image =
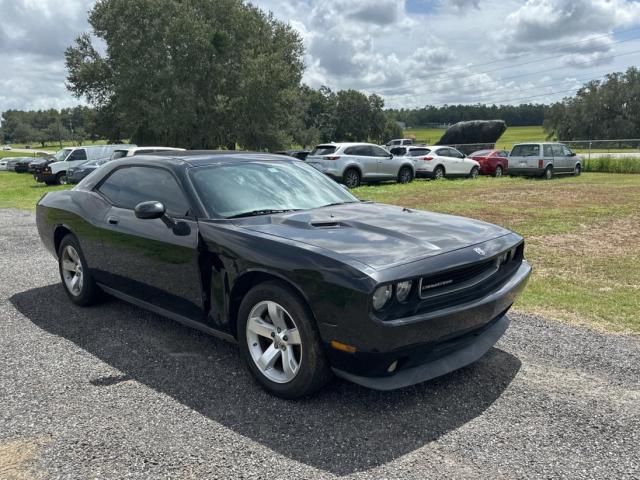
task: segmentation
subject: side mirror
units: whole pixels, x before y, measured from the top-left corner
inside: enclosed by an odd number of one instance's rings
[[[142,219],[158,219],[164,217],[166,213],[166,209],[163,203],[156,201],[148,201],[137,204],[135,208],[135,214],[137,218]]]
[[[394,154],[393,153],[389,153],[388,156],[388,158],[392,159],[394,156]]]
[[[575,152],[571,152],[570,157],[575,157],[577,154]]]

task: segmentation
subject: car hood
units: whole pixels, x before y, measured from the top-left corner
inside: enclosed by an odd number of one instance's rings
[[[374,269],[382,269],[459,249],[484,242],[511,233],[506,229],[484,222],[466,218],[375,203],[364,202],[270,216],[264,216],[238,220],[237,225],[248,230],[290,239],[347,256]]]

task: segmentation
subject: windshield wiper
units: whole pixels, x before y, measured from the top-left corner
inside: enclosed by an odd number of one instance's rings
[[[321,207],[320,208],[342,205],[356,203],[360,203],[357,201],[347,201],[343,202],[338,202],[325,205],[324,205]]]
[[[256,210],[242,213],[227,217],[227,219],[231,219],[249,217],[274,214],[290,212],[294,211],[298,211],[300,209],[263,209],[259,210]]]

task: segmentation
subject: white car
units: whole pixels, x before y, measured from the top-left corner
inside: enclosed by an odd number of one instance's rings
[[[4,145],[2,148],[2,150],[7,151],[12,150],[12,147],[9,145]]]
[[[8,159],[1,159],[0,162],[0,171],[6,171],[7,169],[7,167]]]
[[[420,146],[404,146],[391,148],[390,152],[396,156],[411,157],[415,168],[417,178],[423,177],[436,179],[454,177],[462,177],[477,178],[480,170],[480,164],[476,161],[471,159],[453,147],[443,146],[433,146],[424,145]]]
[[[150,154],[155,153],[175,151],[185,151],[185,149],[179,148],[170,147],[152,146],[147,146],[145,147],[141,147],[123,148],[114,150],[111,155],[110,160],[115,160],[120,158],[136,156]]]

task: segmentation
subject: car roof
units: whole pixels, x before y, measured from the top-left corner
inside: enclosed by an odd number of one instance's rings
[[[322,143],[318,144],[316,148],[322,146],[332,146],[341,147],[358,146],[362,145],[373,146],[377,146],[381,148],[380,146],[372,143],[362,142],[328,142],[326,143]]]
[[[152,165],[164,164],[168,166],[179,167],[179,166],[194,167],[242,162],[268,161],[287,162],[300,162],[300,160],[290,157],[278,154],[254,152],[221,150],[222,151],[203,151],[169,151],[131,157],[126,157],[108,163],[119,166],[129,164],[154,164]]]

